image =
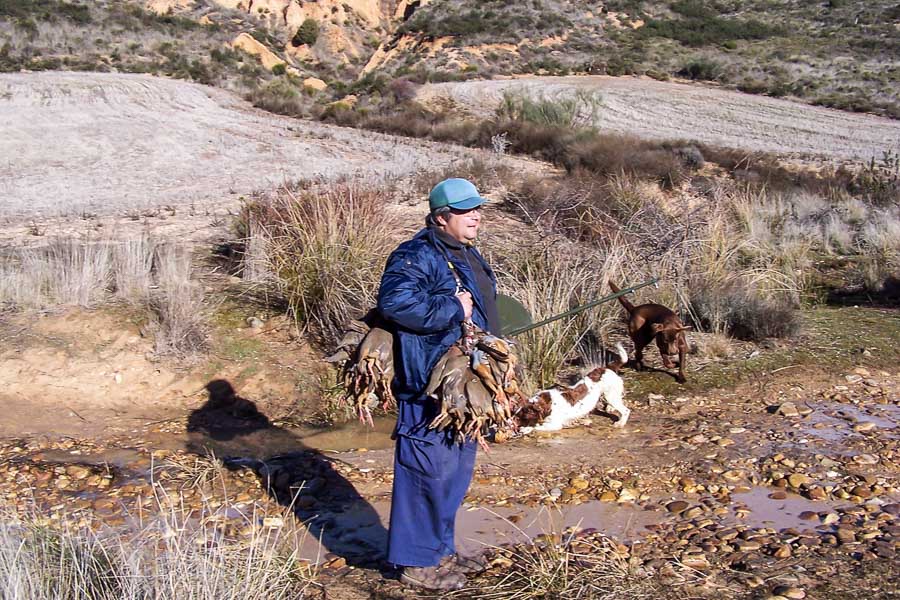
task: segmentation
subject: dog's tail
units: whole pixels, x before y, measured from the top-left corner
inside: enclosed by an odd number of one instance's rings
[[[619,296],[618,299],[619,301],[628,312],[629,314],[633,312],[635,306],[623,296]],[[615,294],[621,291],[619,287],[613,282],[609,280],[609,285],[611,289]]]
[[[607,364],[607,368],[617,373],[628,361],[628,356],[623,346],[620,342],[616,342],[616,348],[618,355],[617,359]]]

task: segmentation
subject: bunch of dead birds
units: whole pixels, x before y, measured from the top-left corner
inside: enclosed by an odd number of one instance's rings
[[[509,341],[490,334],[468,323],[468,332],[441,357],[433,368],[425,391],[427,396],[440,403],[440,411],[430,424],[430,428],[453,433],[459,441],[475,439],[484,447],[485,436],[494,431],[496,440],[501,441],[510,435],[514,426],[513,414],[526,401],[519,386],[521,371]],[[345,391],[344,402],[351,406],[362,422],[373,425],[372,410],[379,406],[386,411],[396,407],[396,401],[391,391],[391,382],[394,376],[393,353],[393,335],[373,310],[362,319],[350,322],[335,354],[325,360],[341,364],[341,375]]]

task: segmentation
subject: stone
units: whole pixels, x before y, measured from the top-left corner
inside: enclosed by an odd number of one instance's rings
[[[827,498],[827,492],[823,488],[816,486],[812,486],[807,489],[807,495],[810,499],[815,500],[823,500]]]
[[[773,593],[782,596],[791,600],[803,600],[806,596],[806,592],[800,588],[789,586],[781,585],[774,588]]]
[[[852,429],[856,432],[868,432],[873,430],[877,428],[876,423],[869,421],[858,423]]]
[[[836,536],[838,541],[842,544],[848,544],[856,542],[856,538],[855,533],[852,528],[846,527],[839,527],[836,532]]]
[[[773,554],[776,558],[783,559],[791,557],[792,553],[791,546],[788,544],[784,544],[777,547]]]
[[[688,508],[689,504],[685,501],[681,500],[676,500],[666,505],[667,510],[672,513],[680,513],[684,511]]]
[[[311,89],[315,91],[322,91],[328,88],[328,86],[326,82],[318,78],[313,77],[309,77],[304,79],[302,83],[304,87]]]
[[[618,502],[630,502],[636,500],[640,494],[632,488],[628,488],[626,487],[621,490],[618,497]]]
[[[806,475],[801,473],[793,473],[788,477],[788,481],[791,487],[799,489],[802,486],[812,483],[812,479]]]
[[[66,468],[66,472],[72,479],[79,480],[85,479],[91,475],[91,470],[85,466],[79,465],[73,465]]]
[[[708,570],[711,566],[705,555],[701,554],[687,554],[682,557],[681,562],[687,567],[698,570]]]
[[[900,516],[900,503],[890,503],[882,506],[882,511],[889,514],[893,516]]]
[[[867,465],[873,465],[879,463],[879,458],[871,454],[862,454],[853,456],[852,460],[858,464]]]
[[[800,413],[796,406],[793,402],[786,402],[776,407],[775,414],[787,417],[799,417]]]
[[[574,478],[570,480],[570,486],[579,491],[587,489],[589,486],[589,482],[582,478]]]
[[[242,50],[247,53],[258,58],[262,64],[266,69],[271,71],[277,65],[283,65],[286,63],[263,44],[255,39],[248,33],[241,33],[230,43],[233,48]]]
[[[599,497],[598,500],[605,502],[611,502],[617,499],[616,493],[609,490],[605,490]]]
[[[851,489],[851,494],[859,497],[865,499],[870,498],[872,494],[871,490],[866,486],[862,485],[858,485]]]
[[[701,506],[695,506],[685,510],[682,514],[682,516],[687,519],[691,519],[703,514],[704,510]]]
[[[771,499],[779,500],[783,500],[787,498],[787,493],[783,491],[779,490],[777,490],[773,492],[767,496]]]

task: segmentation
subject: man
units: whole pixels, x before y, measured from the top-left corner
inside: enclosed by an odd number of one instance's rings
[[[454,544],[455,517],[472,479],[477,445],[475,441],[457,442],[452,433],[429,430],[428,425],[439,412],[437,402],[423,393],[435,364],[461,336],[463,322],[469,319],[484,330],[500,332],[496,301],[496,282],[493,272],[474,246],[481,220],[480,208],[485,201],[472,183],[464,179],[449,179],[436,184],[429,196],[430,213],[426,220],[426,227],[390,255],[379,289],[378,309],[395,327],[395,377],[392,389],[398,401],[399,416],[395,432],[396,446],[388,554],[388,561],[403,569],[401,580],[408,584],[435,590],[460,589],[466,582],[463,572],[478,567],[475,562],[456,555]]]

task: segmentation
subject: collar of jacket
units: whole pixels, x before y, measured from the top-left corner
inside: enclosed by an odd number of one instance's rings
[[[434,227],[427,227],[414,237],[424,237],[430,241],[453,267],[447,267],[452,268],[462,281],[463,285],[472,295],[475,304],[481,313],[485,314],[484,302],[468,260],[477,253],[468,251],[475,248],[456,240],[438,228]],[[465,262],[454,261],[450,253],[445,250],[448,248],[454,250],[463,250]]]

